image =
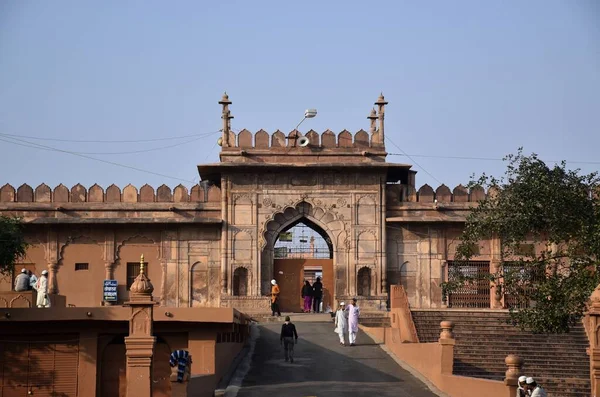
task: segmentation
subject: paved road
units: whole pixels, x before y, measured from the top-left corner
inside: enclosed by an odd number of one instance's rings
[[[389,396],[400,397],[436,397],[426,386],[403,369],[361,330],[357,339],[357,347],[342,347],[331,323],[309,323],[297,322],[296,325],[300,339],[295,348],[295,360],[293,364],[284,362],[283,351],[279,344],[279,334],[281,323],[260,325],[260,336],[257,341],[250,370],[246,376],[238,393],[238,397],[305,397],[309,396],[324,397],[385,397]]]

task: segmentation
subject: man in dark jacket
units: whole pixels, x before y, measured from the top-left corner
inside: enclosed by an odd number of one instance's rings
[[[297,344],[298,339],[298,335],[296,330],[295,325],[290,322],[290,316],[285,316],[285,322],[282,326],[280,337],[280,343],[284,346],[284,351],[285,361],[288,362],[288,359],[292,364],[294,361],[294,357],[293,359],[294,351],[294,344]]]
[[[320,306],[322,298],[323,292],[323,286],[321,282],[320,279],[322,278],[318,277],[313,285],[313,312],[315,313],[319,313]]]

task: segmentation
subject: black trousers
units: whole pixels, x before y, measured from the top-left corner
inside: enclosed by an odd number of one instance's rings
[[[315,313],[319,313],[319,310],[322,299],[322,297],[313,297],[313,310]]]
[[[278,301],[274,301],[276,302],[272,302],[271,305],[272,314],[274,317],[276,312],[278,316],[281,316],[281,313],[279,308]]]

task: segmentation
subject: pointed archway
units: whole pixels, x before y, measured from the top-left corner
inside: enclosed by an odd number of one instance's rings
[[[312,205],[304,200],[295,205],[287,207],[275,213],[265,224],[263,235],[264,239],[261,254],[261,290],[263,295],[270,294],[270,280],[275,278],[282,287],[282,298],[286,294],[283,290],[284,285],[287,290],[291,309],[299,307],[300,301],[300,290],[303,283],[304,273],[304,265],[311,263],[317,265],[317,260],[323,268],[323,272],[324,296],[327,295],[329,305],[335,305],[335,295],[344,294],[347,283],[347,274],[346,270],[347,250],[337,249],[340,238],[344,244],[347,240],[344,222],[338,218],[334,213]],[[329,253],[328,258],[321,259],[309,258],[294,258],[290,259],[276,258],[274,246],[282,233],[301,223],[305,224],[325,240],[327,244]]]

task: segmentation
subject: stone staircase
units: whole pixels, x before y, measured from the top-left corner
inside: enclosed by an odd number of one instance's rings
[[[572,397],[582,397],[591,395],[589,360],[585,349],[590,345],[582,325],[575,327],[568,334],[556,335],[542,335],[525,332],[507,323],[509,316],[507,312],[454,310],[435,311],[431,310],[411,310],[420,343],[437,342],[440,332],[440,321],[449,320],[454,323],[455,347],[453,373],[457,375],[498,380],[503,380],[507,368],[503,360],[509,354],[516,354],[525,360],[523,371],[525,375],[534,377],[547,391],[549,396]]]

